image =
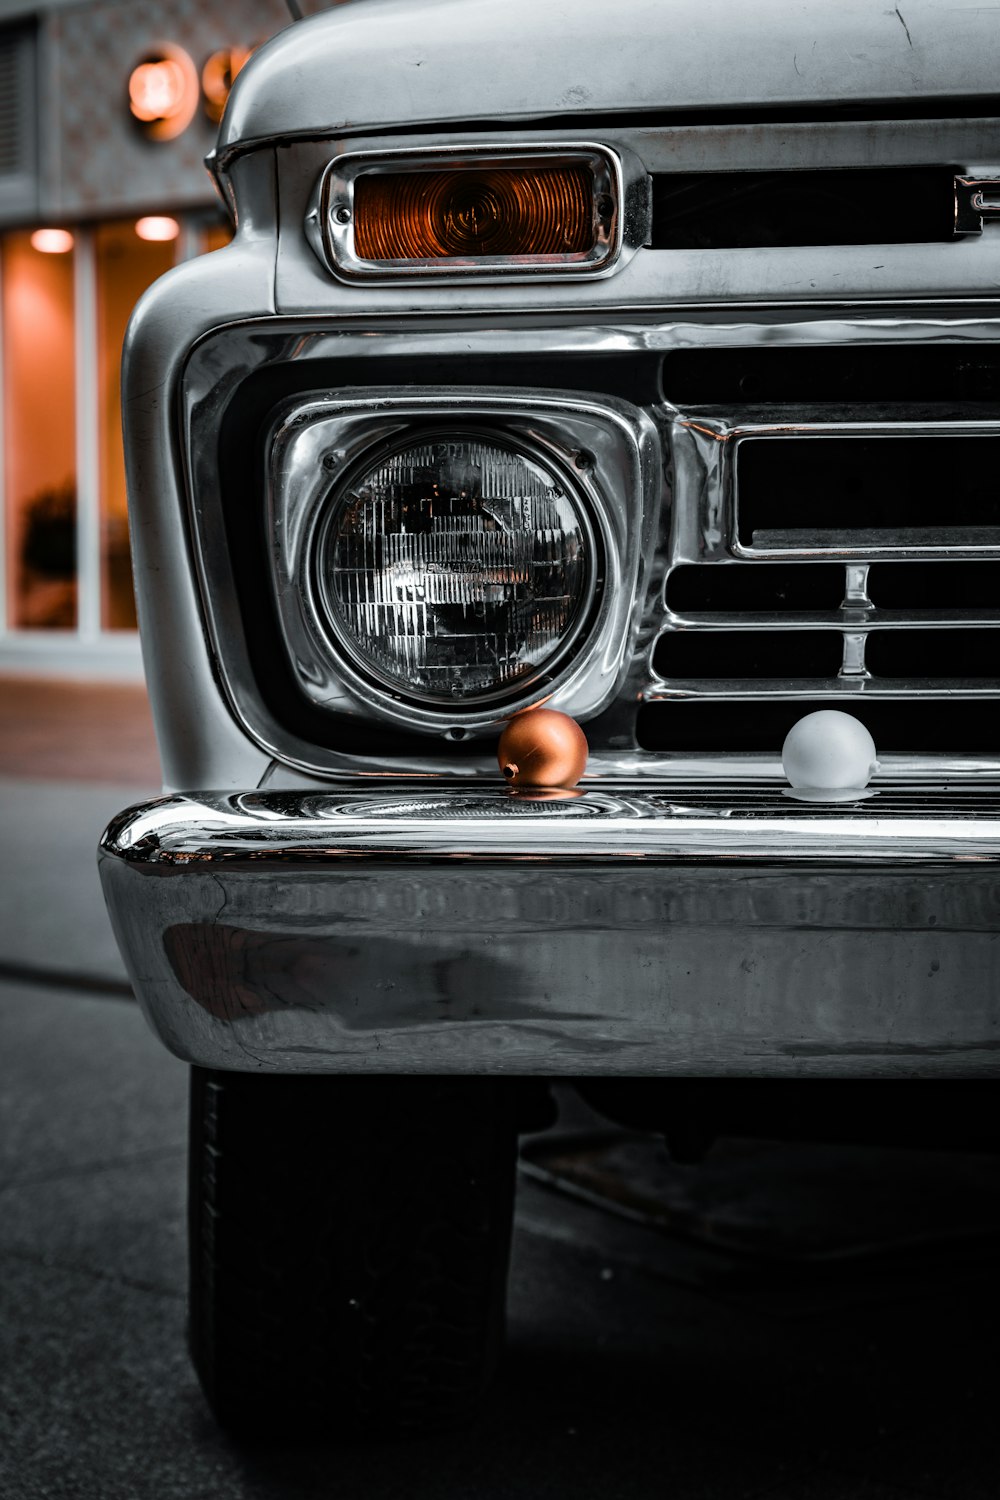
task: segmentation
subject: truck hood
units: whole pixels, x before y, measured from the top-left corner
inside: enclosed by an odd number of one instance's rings
[[[390,130],[400,127],[547,120],[595,115],[725,114],[734,110],[766,111],[905,104],[906,112],[953,103],[955,116],[967,113],[962,102],[996,95],[999,6],[963,0],[903,0],[899,6],[863,0],[622,0],[611,6],[604,0],[357,0],[288,27],[253,56],[236,81],[220,131],[218,158],[259,139]]]

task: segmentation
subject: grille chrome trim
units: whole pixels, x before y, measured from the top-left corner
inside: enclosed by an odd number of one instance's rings
[[[847,675],[834,678],[804,678],[783,680],[772,686],[774,680],[763,678],[678,679],[654,678],[642,692],[642,702],[649,703],[708,698],[714,700],[739,701],[817,699],[839,699],[863,697],[870,700],[909,699],[913,698],[951,700],[960,694],[964,698],[997,698],[997,682],[987,683],[982,679],[944,678],[909,679],[879,678],[877,687],[873,687],[874,678]]]
[[[666,611],[664,616],[678,628],[703,630],[766,629],[781,630],[827,628],[854,630],[860,623],[871,627],[914,628],[931,625],[958,629],[970,625],[1000,625],[1000,611],[927,609],[906,611],[880,610],[875,607],[852,606],[839,611],[797,611],[786,614],[761,611],[716,612]],[[1000,564],[998,564],[998,584],[1000,584]]]
[[[1000,554],[1000,528],[900,528],[892,533],[901,540],[896,545],[887,545],[883,539],[887,532],[873,529],[855,529],[849,532],[830,530],[759,530],[754,534],[766,540],[764,545],[747,548],[738,544],[733,550],[743,557],[805,560],[864,556],[873,560],[916,558],[930,556],[970,558]]]
[[[911,535],[900,545],[885,541],[886,527],[880,533],[857,527],[835,531],[805,527],[800,531],[771,530],[771,545],[748,544],[739,538],[739,451],[742,444],[763,440],[770,442],[866,438],[891,440],[976,437],[1000,438],[1000,419],[963,421],[853,419],[817,420],[815,409],[777,408],[770,421],[761,421],[756,411],[701,409],[695,415],[667,407],[675,441],[689,446],[684,470],[702,474],[704,484],[713,483],[718,490],[711,511],[721,530],[718,540],[730,555],[747,560],[789,561],[834,560],[865,562],[913,557],[970,558],[1000,555],[1000,527],[910,528]],[[961,538],[950,542],[949,534]]]

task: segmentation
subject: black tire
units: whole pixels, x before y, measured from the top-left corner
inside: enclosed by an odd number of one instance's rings
[[[190,1344],[194,1364],[217,1421],[232,1430],[265,1438],[287,1432],[324,1436],[423,1431],[455,1425],[471,1417],[494,1372],[502,1344],[516,1156],[515,1100],[505,1080],[241,1075],[193,1068],[192,1072],[189,1195],[190,1265]]]

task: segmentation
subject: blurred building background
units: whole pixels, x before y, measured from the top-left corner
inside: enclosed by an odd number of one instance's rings
[[[131,579],[119,406],[119,358],[129,313],[144,288],[173,265],[226,244],[232,230],[203,165],[233,77],[253,49],[301,13],[327,8],[312,0],[35,0],[0,0],[0,510],[0,672],[136,678],[141,674]]]

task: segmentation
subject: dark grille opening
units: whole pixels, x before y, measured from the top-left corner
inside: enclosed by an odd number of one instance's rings
[[[1000,488],[993,479],[1000,456],[1000,434],[935,437],[822,438],[748,439],[739,444],[737,459],[739,539],[744,546],[848,545],[852,532],[857,545],[903,545],[970,544],[1000,541]]]
[[[1000,346],[988,345],[971,349],[963,344],[889,346],[756,348],[676,350],[664,356],[661,379],[664,397],[675,405],[729,405],[751,403],[942,403],[965,410],[970,402],[1000,401]]]
[[[803,698],[790,702],[678,702],[646,704],[639,709],[636,728],[637,742],[643,750],[693,753],[744,752],[779,753],[786,734],[798,719],[815,710],[832,708],[852,714],[869,728],[879,753],[948,752],[955,754],[996,754],[998,706],[994,700],[962,701],[871,701],[860,703]]]
[[[656,249],[705,249],[795,246],[942,242],[954,239],[954,167],[933,166],[889,169],[842,169],[818,171],[674,173],[653,175],[652,247]]]
[[[842,659],[842,636],[836,631],[736,631],[715,630],[698,632],[668,631],[658,639],[654,653],[654,668],[663,678],[682,679],[774,679],[835,677],[840,670]]]
[[[845,569],[839,564],[717,564],[684,565],[674,569],[667,579],[666,596],[668,607],[676,613],[759,611],[835,610],[841,606],[845,591]]]
[[[892,678],[980,678],[990,680],[1000,679],[1000,629],[961,629],[921,629],[875,630],[869,633],[866,650],[866,665],[873,675]],[[1000,704],[996,711],[1000,723]]]
[[[867,592],[872,603],[878,608],[902,610],[925,609],[986,609],[1000,611],[1000,560],[993,562],[947,562],[877,563],[870,566]]]

